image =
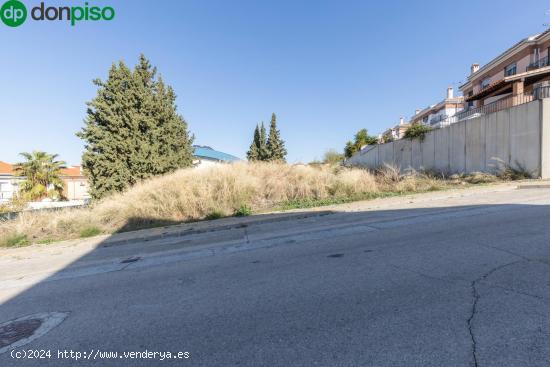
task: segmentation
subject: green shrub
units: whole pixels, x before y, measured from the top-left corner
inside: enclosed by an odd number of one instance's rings
[[[30,241],[28,239],[26,235],[19,234],[15,234],[15,235],[8,237],[1,245],[4,247],[9,247],[13,248],[16,247],[22,247],[30,245]]]
[[[409,139],[419,138],[420,140],[424,140],[426,134],[432,130],[431,128],[423,124],[417,124],[419,123],[415,124],[412,124],[406,131],[404,135],[404,138],[411,138]]]
[[[94,226],[90,226],[85,228],[80,231],[80,238],[86,238],[96,236],[100,234],[101,234],[102,231],[98,228]]]
[[[249,216],[252,214],[252,210],[248,205],[244,204],[242,204],[239,208],[235,210],[234,215],[238,217],[244,217]]]

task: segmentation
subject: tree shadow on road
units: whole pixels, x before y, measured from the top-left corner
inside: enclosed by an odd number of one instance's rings
[[[268,248],[291,247],[305,251],[312,246],[322,252],[320,245],[331,239],[321,261],[352,261],[346,266],[361,269],[361,261],[371,261],[374,255],[378,262],[368,267],[386,265],[380,269],[398,269],[408,276],[396,277],[407,288],[409,280],[418,277],[443,282],[451,282],[465,275],[460,272],[471,271],[476,277],[513,258],[550,259],[550,249],[541,244],[548,233],[540,220],[549,216],[550,207],[542,205],[523,205],[507,204],[385,210],[361,212],[302,212],[274,214],[191,223],[159,222],[152,218],[133,218],[113,236],[92,246],[91,250],[54,273],[40,279],[32,278],[41,269],[28,269],[30,284],[22,288],[16,285],[25,282],[25,276],[0,282],[0,323],[34,314],[64,312],[69,315],[65,321],[48,333],[52,338],[39,338],[28,344],[29,348],[69,349],[80,350],[99,348],[109,349],[102,335],[106,333],[120,334],[130,350],[146,347],[183,343],[179,338],[184,334],[191,338],[182,328],[187,322],[178,315],[181,324],[165,324],[160,336],[148,335],[148,328],[159,329],[151,324],[167,318],[171,319],[181,312],[200,312],[214,306],[201,306],[202,292],[208,292],[208,283],[196,289],[197,279],[185,273],[186,267],[201,259],[219,255],[216,264],[219,270],[225,267],[222,260],[225,253],[215,249],[230,246],[233,252],[246,251],[253,255],[255,243],[270,240]],[[179,264],[181,271],[169,280],[175,289],[167,288],[166,299],[148,300],[151,290],[140,289],[139,278],[145,268],[160,269],[167,264]],[[234,342],[254,344],[255,340],[205,331],[209,338],[219,339],[235,348]],[[220,294],[217,305],[231,308],[223,287],[233,288],[237,280],[227,279],[227,284],[209,283]],[[0,365],[36,365],[30,360],[17,362],[4,353],[0,358]],[[158,314],[157,309],[164,303],[174,310],[174,315]],[[247,287],[257,287],[253,279],[246,279],[237,292],[246,292]],[[301,322],[290,318],[279,318],[278,323],[290,327]],[[530,218],[540,218],[529,226],[514,227],[512,223],[524,221]],[[324,280],[335,291],[350,284],[330,284],[331,280]],[[150,225],[156,228],[129,233],[130,229]],[[222,322],[238,331],[239,326],[229,319]],[[343,352],[329,342],[326,347],[337,354]],[[24,267],[27,260],[14,258],[13,262]],[[285,342],[273,342],[272,348],[284,348]],[[166,279],[155,278],[160,287],[166,287]],[[259,326],[264,321],[256,315],[250,315]],[[124,314],[131,315],[136,325],[129,324]],[[273,236],[263,240],[262,233],[269,230]],[[294,298],[315,296],[313,291],[311,295],[293,294]],[[129,278],[122,281],[120,275],[127,271]],[[289,292],[296,286],[287,279]],[[368,287],[367,283],[357,283],[356,287]],[[282,299],[272,299],[273,305],[279,304]],[[258,341],[269,336],[256,334]],[[84,324],[89,329],[77,332]],[[481,220],[485,223],[483,227],[476,226]],[[247,308],[256,302],[250,299]],[[452,348],[452,343],[441,347]],[[278,286],[285,287],[283,279]],[[193,252],[194,256],[181,257]],[[316,301],[322,306],[323,298]],[[330,320],[332,315],[322,314]],[[378,302],[390,302],[381,298]],[[391,248],[393,252],[383,255]]]

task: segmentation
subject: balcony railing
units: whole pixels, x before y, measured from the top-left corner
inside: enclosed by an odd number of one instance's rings
[[[539,87],[533,90],[533,92],[513,95],[509,96],[483,106],[474,108],[470,108],[445,119],[440,122],[440,126],[443,127],[457,122],[474,118],[506,109],[516,106],[531,102],[531,101],[550,97],[550,86],[545,86],[543,87]]]
[[[529,64],[526,69],[526,71],[529,71],[541,68],[548,66],[550,66],[549,60],[549,56],[548,56],[541,58],[534,62]]]
[[[429,124],[433,126],[443,121],[450,117],[446,115],[439,115],[429,120]]]

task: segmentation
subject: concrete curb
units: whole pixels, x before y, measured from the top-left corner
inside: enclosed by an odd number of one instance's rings
[[[518,184],[517,189],[550,189],[550,183],[548,184],[538,184],[528,185],[530,184],[524,185],[519,185]]]
[[[334,214],[334,211],[316,211],[307,213],[285,213],[275,214],[252,216],[248,218],[230,218],[206,222],[188,223],[174,226],[148,229],[116,234],[102,241],[100,247],[107,247],[128,244],[137,241],[152,241],[162,239],[181,237],[192,235],[243,228],[253,225],[267,224],[294,220],[298,220],[315,217],[319,217]],[[234,223],[226,223],[229,221]]]

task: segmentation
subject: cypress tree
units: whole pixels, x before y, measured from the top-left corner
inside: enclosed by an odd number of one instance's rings
[[[272,161],[276,161],[285,162],[286,158],[287,152],[285,148],[284,141],[281,139],[280,132],[277,128],[276,115],[274,112],[271,117],[269,136],[267,140],[267,149],[269,153],[269,157],[268,160]]]
[[[259,127],[257,124],[254,133],[253,140],[247,153],[247,159],[250,161],[257,161],[259,160],[260,138],[260,132]]]
[[[260,126],[260,131],[259,152],[259,160],[264,161],[268,161],[270,158],[270,151],[268,150],[267,143],[266,130],[263,121],[262,122]]]
[[[82,158],[83,167],[89,179],[91,188],[90,193],[93,198],[100,198],[110,193],[123,191],[140,180],[192,165],[193,155],[192,142],[194,138],[189,135],[186,122],[177,112],[175,101],[176,96],[172,88],[166,85],[162,79],[156,77],[157,71],[142,54],[134,70],[130,70],[122,61],[112,65],[106,81],[94,80],[94,84],[98,87],[97,95],[88,105],[84,128],[76,135],[85,141],[85,151]]]

